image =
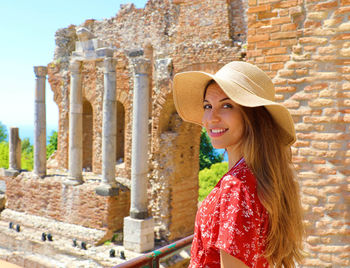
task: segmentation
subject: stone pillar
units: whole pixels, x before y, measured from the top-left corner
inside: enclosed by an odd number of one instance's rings
[[[15,127],[10,127],[9,140],[9,169],[12,170],[20,170],[21,168],[21,141],[19,137],[19,129]]]
[[[150,61],[142,58],[133,60],[134,76],[133,109],[132,148],[131,177],[131,200],[130,217],[124,218],[124,248],[138,252],[142,252],[154,249],[154,221],[152,217],[148,218],[147,176],[148,172],[148,132],[149,112],[149,80],[148,76],[150,72]]]
[[[35,100],[35,106],[34,127],[35,131],[34,142],[34,173],[43,178],[46,174],[46,114],[45,91],[45,86],[47,71],[47,67],[43,66],[35,66],[34,70],[36,77]]]
[[[65,183],[69,185],[78,185],[82,183],[82,129],[82,114],[83,110],[82,103],[81,75],[81,61],[75,60],[71,60],[69,68],[71,73],[70,82],[70,102],[69,125],[69,172],[68,179]]]
[[[116,61],[112,58],[109,57],[104,59],[104,86],[103,109],[102,138],[102,180],[101,184],[96,189],[96,193],[100,195],[107,196],[117,195],[118,193],[117,185],[115,179],[116,150],[116,126],[117,122],[116,111],[116,75],[115,71]]]

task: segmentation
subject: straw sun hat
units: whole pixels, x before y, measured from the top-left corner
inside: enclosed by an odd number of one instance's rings
[[[265,106],[276,122],[285,132],[285,144],[290,145],[295,142],[295,132],[293,120],[288,110],[281,104],[274,102],[275,98],[275,91],[274,86],[270,78],[259,68],[251,64],[240,61],[234,61],[227,64],[214,74],[211,74],[199,71],[182,72],[175,75],[173,85],[174,102],[178,113],[182,118],[185,121],[202,125],[203,109],[203,99],[204,89],[210,80],[215,80],[217,84],[221,87],[228,97],[241,106],[254,107]]]

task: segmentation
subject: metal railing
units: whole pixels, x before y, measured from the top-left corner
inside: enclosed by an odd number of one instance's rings
[[[159,266],[160,258],[164,257],[187,246],[191,244],[193,239],[194,235],[190,235],[190,236],[184,238],[173,243],[156,250],[152,252],[135,258],[125,262],[113,267],[114,268],[127,268],[131,267],[154,268],[158,268]]]

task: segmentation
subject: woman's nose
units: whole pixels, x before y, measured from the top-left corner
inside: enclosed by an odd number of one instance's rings
[[[220,121],[220,117],[218,111],[216,109],[212,109],[209,114],[208,119],[209,122],[216,122]]]

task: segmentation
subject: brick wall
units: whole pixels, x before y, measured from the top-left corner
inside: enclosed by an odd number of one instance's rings
[[[293,116],[297,133],[297,140],[293,147],[293,158],[301,184],[303,206],[305,214],[305,223],[307,228],[306,249],[309,255],[304,262],[304,266],[330,267],[350,266],[349,194],[350,156],[349,130],[350,114],[349,68],[350,26],[348,19],[350,12],[350,1],[330,1],[296,0],[286,1],[264,0],[249,0],[248,18],[247,59],[269,73],[276,85],[277,99],[288,107]]]
[[[62,184],[62,180],[59,176],[53,177],[51,176],[41,179],[30,177],[30,173],[22,173],[16,177],[6,177],[6,189],[7,203],[6,208],[33,215],[51,218],[60,221],[84,226],[90,228],[115,231],[123,229],[123,218],[129,215],[130,197],[130,191],[120,191],[118,196],[114,197],[108,197],[100,196],[95,194],[95,189],[99,184],[99,182],[91,181],[75,187],[69,187]]]

